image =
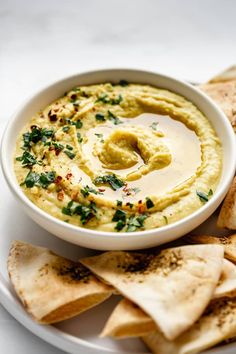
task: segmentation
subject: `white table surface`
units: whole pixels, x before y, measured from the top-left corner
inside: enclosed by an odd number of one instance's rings
[[[0,127],[1,133],[10,116],[21,102],[36,90],[52,81],[79,71],[95,68],[116,67],[133,67],[159,71],[177,77],[199,82],[203,82],[220,71],[236,62],[236,0],[99,0],[42,0],[38,1],[22,0],[0,0]],[[54,354],[63,352],[45,343],[18,324],[0,305],[0,354]],[[25,216],[23,225],[11,228],[3,221],[9,218],[3,201],[12,198],[3,178],[0,174],[0,221],[0,237],[7,237],[8,232],[16,232],[19,239],[22,232],[33,232],[35,224]]]

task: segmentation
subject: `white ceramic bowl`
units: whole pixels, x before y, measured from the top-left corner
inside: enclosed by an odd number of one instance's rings
[[[34,221],[53,234],[69,242],[85,247],[102,250],[126,250],[146,248],[165,243],[178,238],[196,227],[204,221],[212,214],[222,201],[226,194],[235,173],[236,159],[236,152],[235,135],[227,118],[221,110],[205,95],[197,89],[190,85],[180,81],[160,74],[138,70],[122,69],[111,69],[88,72],[75,75],[52,84],[46,87],[31,97],[12,117],[2,138],[1,156],[3,171],[7,182],[13,194],[27,213]],[[15,147],[16,138],[19,132],[33,114],[46,106],[54,100],[61,96],[67,91],[77,85],[85,85],[106,82],[117,82],[123,78],[129,82],[142,83],[148,84],[173,91],[185,97],[196,105],[207,117],[214,127],[222,143],[223,149],[223,169],[222,176],[216,191],[210,201],[190,215],[172,224],[156,229],[131,233],[119,232],[121,233],[95,231],[71,225],[59,220],[43,211],[31,202],[25,195],[18,184],[13,169],[13,155]]]

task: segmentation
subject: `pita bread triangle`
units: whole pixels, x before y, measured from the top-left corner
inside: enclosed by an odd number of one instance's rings
[[[215,289],[221,273],[223,258],[223,247],[216,245],[190,245],[163,250],[159,253],[155,254],[147,253],[115,252],[107,252],[97,256],[82,259],[81,262],[98,276],[111,284],[122,294],[137,305],[149,315],[154,321],[166,338],[172,340],[178,336],[192,325],[202,314],[209,302]]]
[[[223,263],[223,267],[221,275],[214,293],[213,298],[213,299],[225,297],[232,297],[236,296],[236,265],[231,262],[225,259],[224,259]]]
[[[223,202],[217,222],[217,226],[221,228],[227,228],[232,230],[236,230],[236,177],[234,177],[234,179],[227,193],[226,197]],[[235,108],[235,113],[236,111],[236,106]]]
[[[234,262],[236,262],[236,233],[235,235],[225,236],[220,237],[207,235],[189,235],[184,237],[183,240],[186,242],[196,244],[218,244],[223,246],[224,248],[225,257],[230,260]]]
[[[219,74],[212,78],[211,79],[209,82],[210,83],[224,82],[234,80],[236,80],[236,65],[234,65],[225,70]]]
[[[158,329],[154,321],[144,312],[136,305],[126,299],[122,299],[118,304],[113,311],[108,320],[101,334],[102,337],[106,336],[110,336],[115,338],[136,337],[142,336]],[[236,294],[236,266],[228,260],[224,259],[222,272],[216,288],[213,295],[212,299],[223,297],[234,297]]]
[[[8,259],[8,270],[10,278],[17,294],[28,311],[36,321],[45,324],[58,322],[74,316],[98,304],[108,298],[112,293],[112,289],[108,286],[101,282],[89,271],[79,263],[58,256],[46,248],[38,247],[18,241],[14,241],[11,246],[10,253]]]
[[[215,300],[210,304],[201,318],[188,330],[173,341],[168,340],[158,331],[151,333],[143,337],[142,338],[146,345],[151,349],[152,353],[161,354],[195,354],[203,351],[227,339],[235,337],[236,333],[236,298],[230,299],[223,298]]]
[[[126,299],[122,299],[118,304],[113,311],[106,324],[100,336],[102,337],[109,336],[116,338],[135,337],[143,336],[144,335],[157,330],[155,322],[145,313],[136,305]]]
[[[235,79],[230,81],[225,82],[209,83],[198,86],[203,91],[215,101],[224,112],[228,118],[234,130],[236,131],[236,116],[235,112],[236,104],[236,81]]]

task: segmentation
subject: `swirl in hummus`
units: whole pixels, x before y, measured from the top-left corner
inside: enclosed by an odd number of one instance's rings
[[[35,115],[24,128],[18,137],[14,159],[15,171],[18,181],[28,198],[39,207],[55,217],[75,225],[97,230],[129,232],[157,228],[176,221],[190,214],[207,202],[216,189],[221,174],[222,162],[221,144],[213,128],[208,120],[197,107],[183,97],[169,91],[146,85],[126,83],[123,79],[118,85],[110,83],[76,87]]]

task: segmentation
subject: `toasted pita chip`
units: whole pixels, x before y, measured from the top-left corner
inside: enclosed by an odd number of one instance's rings
[[[72,317],[98,304],[108,298],[112,293],[111,288],[101,282],[87,269],[80,264],[56,255],[46,248],[38,247],[18,241],[13,241],[8,259],[8,270],[10,278],[17,294],[28,311],[36,321],[45,324],[58,322]]]
[[[219,244],[223,246],[224,248],[225,257],[230,260],[236,263],[236,234],[234,235],[220,237],[207,235],[189,235],[184,237],[184,240],[191,243],[198,244]]]
[[[236,177],[235,177],[231,186],[228,192],[221,208],[219,216],[217,222],[217,226],[222,228],[226,228],[234,230],[236,229]]]
[[[231,123],[231,124],[235,131],[236,131],[236,80],[220,83],[213,83],[201,85],[200,84],[199,88],[212,98],[220,107],[224,112],[228,118]]]
[[[137,306],[128,300],[123,298],[118,304],[110,316],[101,334],[101,337],[108,336],[114,337],[116,339],[128,337],[139,337],[154,331],[158,329],[154,321],[144,312]],[[223,264],[223,269],[219,280],[216,288],[213,295],[213,299],[225,297],[232,297],[236,296],[236,266],[228,260],[224,259]]]
[[[225,259],[224,259],[222,272],[219,280],[217,286],[213,295],[213,299],[225,297],[232,297],[236,296],[236,265],[231,262]]]
[[[225,298],[216,300],[210,304],[203,315],[191,328],[176,339],[177,340],[171,341],[167,340],[160,332],[153,332],[142,338],[145,343],[153,353],[158,354],[196,354],[225,340],[235,337],[236,333],[236,298],[232,299],[223,299]]]
[[[225,70],[211,79],[209,82],[210,83],[223,82],[227,81],[236,80],[236,67],[235,65]]]
[[[126,299],[122,299],[115,308],[108,320],[100,336],[102,337],[109,336],[116,338],[135,337],[139,337],[154,331],[157,329],[155,322],[136,305]]]
[[[163,250],[158,254],[153,254],[122,252],[107,252],[98,256],[82,259],[81,262],[93,272],[119,290],[123,295],[136,304],[148,314],[168,339],[174,339],[193,324],[201,315],[208,304],[215,289],[221,273],[223,257],[223,247],[215,245],[196,245],[194,246],[186,246]]]

